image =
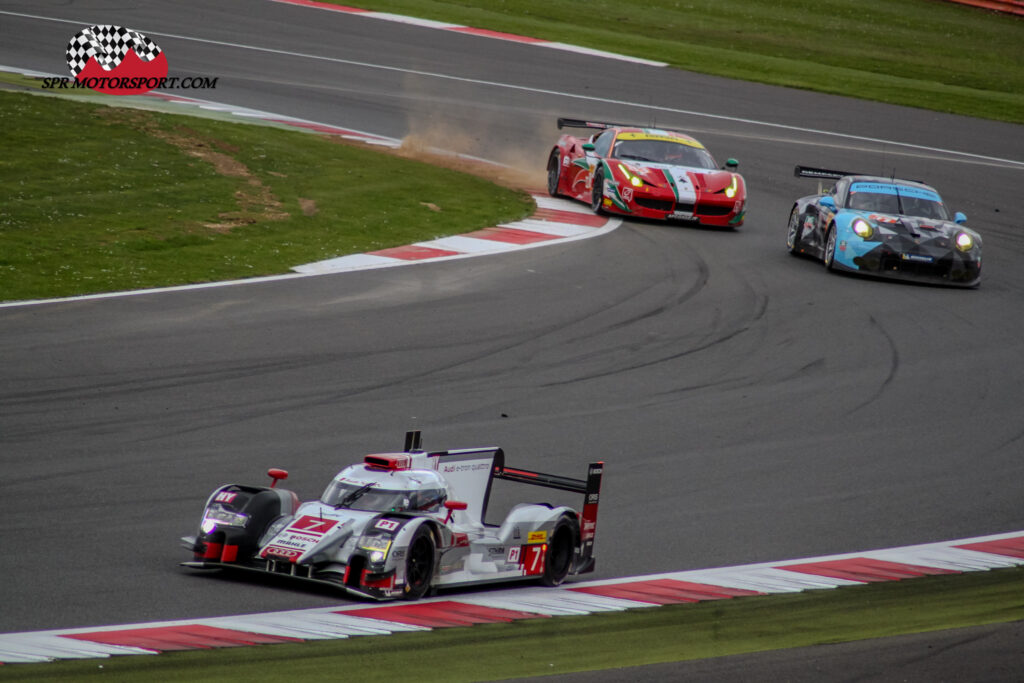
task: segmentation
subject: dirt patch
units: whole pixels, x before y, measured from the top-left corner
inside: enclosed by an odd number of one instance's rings
[[[298,198],[298,202],[304,216],[315,216],[318,212],[318,207],[313,199],[302,198]]]
[[[211,165],[216,173],[228,177],[246,180],[244,186],[235,192],[234,197],[238,206],[237,211],[223,212],[218,215],[219,222],[202,224],[215,232],[228,232],[233,228],[265,221],[284,220],[290,216],[270,189],[251,173],[247,166],[232,155],[239,151],[237,147],[216,139],[206,138],[193,129],[179,125],[170,130],[162,129],[149,111],[124,108],[108,107],[97,110],[97,115],[112,125],[126,125],[174,146],[186,154]]]

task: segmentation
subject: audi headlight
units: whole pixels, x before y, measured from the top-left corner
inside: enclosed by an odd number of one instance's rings
[[[863,239],[868,239],[873,235],[874,229],[869,222],[861,218],[855,218],[852,223],[851,227],[855,234],[856,234]]]
[[[968,252],[974,245],[974,240],[968,233],[962,232],[958,232],[955,238],[955,244],[957,249],[962,252]]]
[[[368,552],[370,561],[375,563],[382,562],[386,559],[389,550],[392,543],[392,539],[389,535],[381,533],[370,533],[362,535],[359,541],[358,546]]]
[[[247,515],[225,509],[218,505],[209,507],[205,512],[201,527],[204,533],[210,533],[218,526],[245,527],[249,519]]]
[[[259,540],[259,545],[263,546],[268,543],[289,524],[292,519],[292,517],[286,515],[278,518],[270,524]]]

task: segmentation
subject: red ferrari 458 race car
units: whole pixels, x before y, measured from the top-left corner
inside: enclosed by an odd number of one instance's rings
[[[692,137],[677,131],[559,118],[558,127],[598,129],[589,139],[563,134],[550,154],[547,167],[548,192],[553,196],[565,196],[588,203],[595,212],[616,214],[643,218],[682,221],[720,227],[737,227],[743,223],[746,209],[746,187],[742,176],[736,172],[739,163],[729,158],[723,170],[702,144]]]

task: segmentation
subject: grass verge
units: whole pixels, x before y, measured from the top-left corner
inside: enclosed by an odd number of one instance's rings
[[[1024,19],[937,0],[685,0],[591,0],[584,4],[568,0],[360,0],[359,7],[535,37],[666,62],[681,69],[738,79],[799,88],[1024,124]],[[327,0],[349,6],[348,0]]]
[[[171,681],[344,680],[388,683],[413,676],[424,683],[491,680],[679,661],[786,648],[833,643],[986,624],[1024,620],[1024,594],[1020,589],[1024,568],[939,576],[789,594],[724,600],[578,617],[565,617],[344,640],[173,653],[154,657],[133,657],[0,667],[0,681],[86,681],[101,677],[106,681],[161,682]]]
[[[242,278],[284,272],[298,264],[462,233],[527,216],[534,204],[524,192],[504,188],[472,175],[321,136],[266,127],[102,105],[22,93],[0,92],[0,134],[5,152],[0,159],[0,300],[43,298]]]

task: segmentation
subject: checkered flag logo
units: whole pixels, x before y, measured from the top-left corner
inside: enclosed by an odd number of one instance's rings
[[[114,25],[95,25],[81,31],[73,37],[67,48],[67,60],[73,77],[78,77],[91,58],[95,58],[104,71],[111,71],[118,67],[129,51],[133,50],[143,62],[151,62],[161,54],[160,48],[146,36],[133,30]]]

